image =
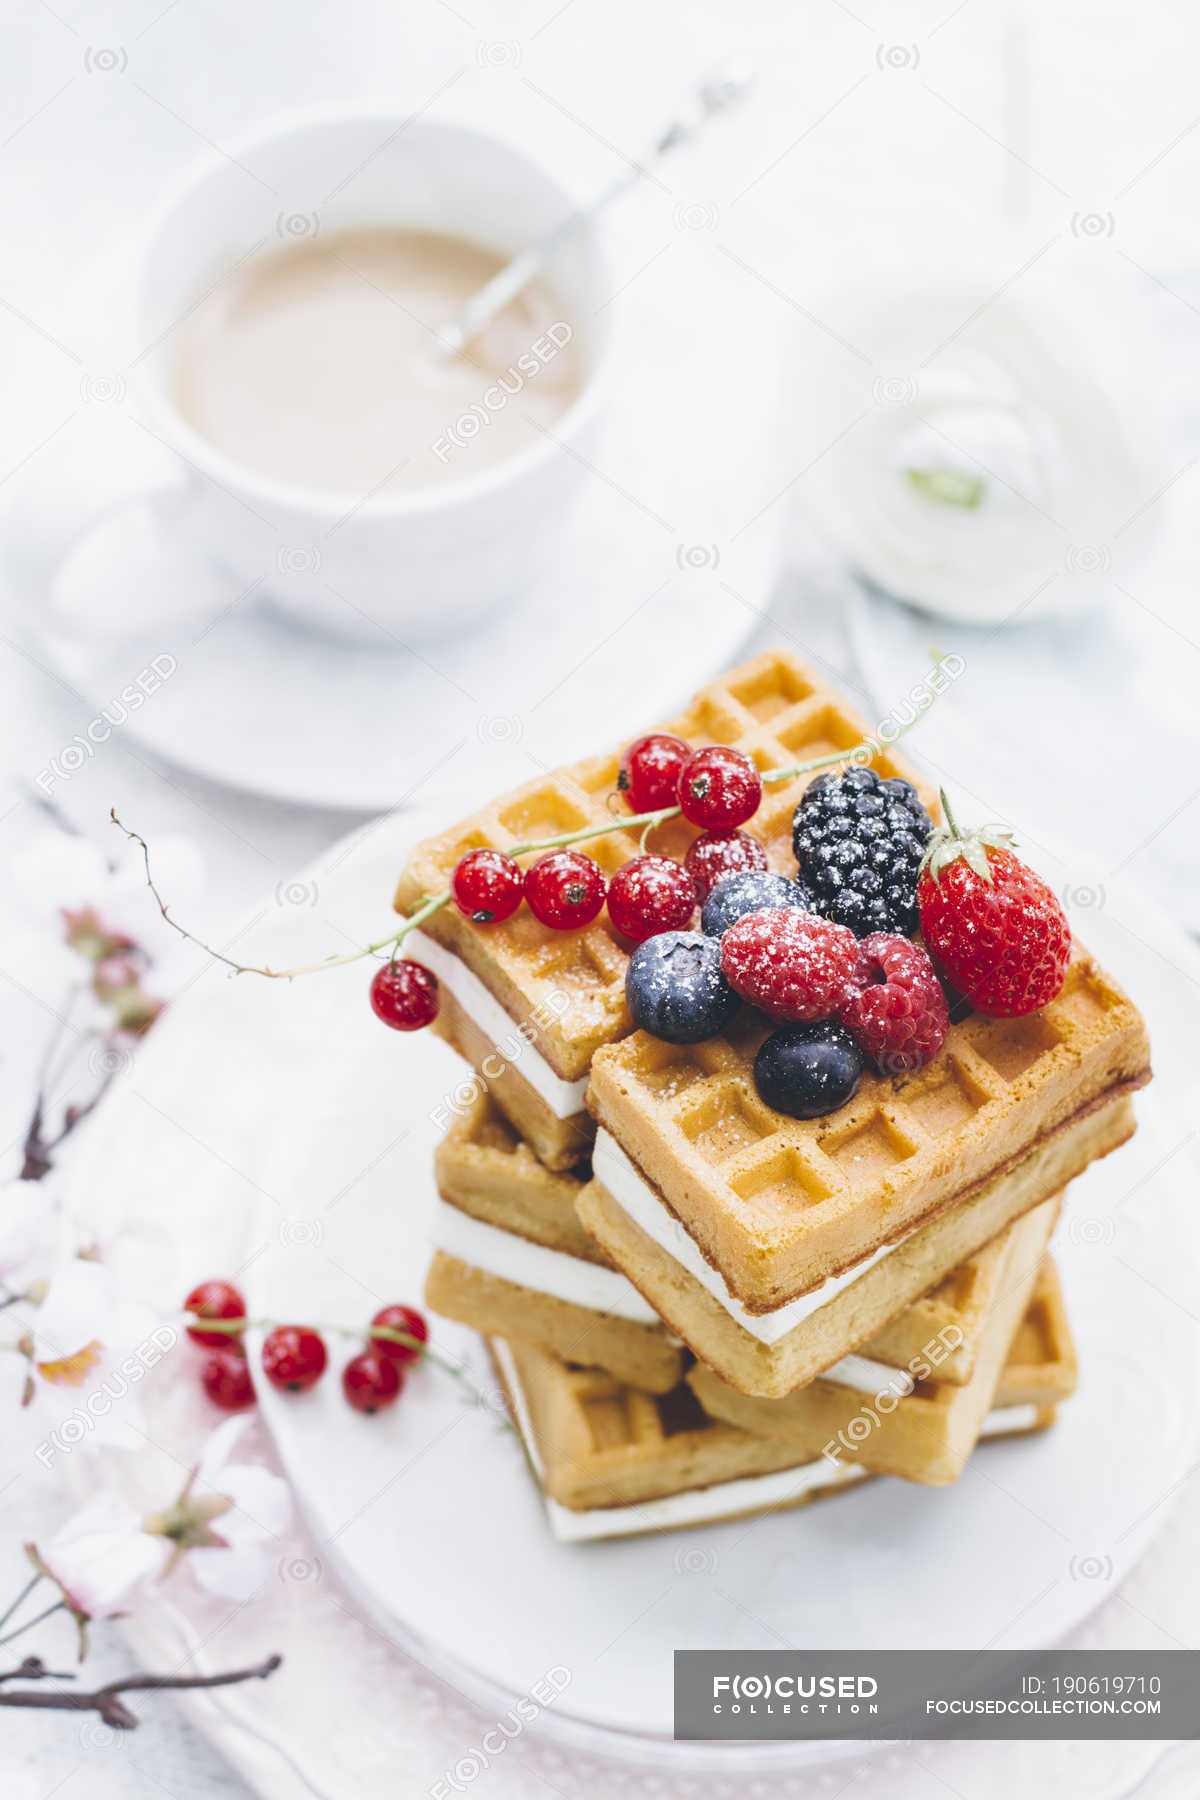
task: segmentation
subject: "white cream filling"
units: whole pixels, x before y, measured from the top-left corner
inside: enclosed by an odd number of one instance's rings
[[[530,1241],[514,1233],[480,1220],[443,1201],[438,1201],[433,1228],[433,1245],[459,1260],[496,1277],[588,1309],[644,1324],[659,1325],[658,1316],[628,1279],[618,1272]]]
[[[418,929],[410,934],[405,943],[416,959],[428,966],[494,1048],[497,1064],[490,1075],[486,1065],[480,1070],[485,1080],[495,1078],[505,1066],[515,1067],[557,1118],[567,1119],[581,1112],[588,1077],[573,1082],[561,1079],[521,1029],[463,960]]]
[[[1033,1402],[994,1408],[986,1417],[980,1431],[980,1437],[988,1437],[1013,1432],[1032,1431],[1038,1424],[1038,1407]]]
[[[608,1131],[599,1129],[592,1157],[594,1173],[614,1200],[649,1237],[703,1287],[742,1329],[765,1345],[775,1345],[794,1328],[820,1310],[882,1258],[901,1245],[911,1233],[894,1244],[885,1245],[844,1272],[827,1278],[821,1285],[766,1314],[752,1314],[729,1291],[722,1275],[710,1265],[681,1223],[668,1211],[652,1186]],[[829,1370],[826,1376],[858,1387],[861,1383]],[[885,1378],[889,1380],[898,1372],[888,1368]],[[878,1385],[873,1379],[868,1392]]]
[[[544,1495],[544,1502],[552,1534],[562,1542],[583,1541],[698,1524],[741,1512],[778,1505],[807,1493],[842,1487],[867,1473],[858,1465],[832,1463],[828,1458],[819,1458],[791,1469],[716,1484],[649,1501],[613,1507],[575,1511]],[[539,1477],[544,1479],[544,1467],[537,1447],[525,1398],[512,1354],[504,1340],[491,1339],[491,1348],[499,1363],[517,1415],[517,1423]]]
[[[912,1392],[915,1382],[911,1373],[907,1370],[851,1354],[821,1372],[818,1379],[849,1387],[857,1391],[872,1395],[888,1391],[902,1398]]]

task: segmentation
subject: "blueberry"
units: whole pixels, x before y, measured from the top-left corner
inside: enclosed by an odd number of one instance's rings
[[[709,937],[719,939],[728,928],[750,912],[766,908],[782,908],[811,912],[815,910],[812,896],[801,884],[783,875],[765,871],[739,871],[726,876],[715,885],[703,907],[701,921],[703,932]]]
[[[849,1032],[832,1020],[789,1025],[773,1033],[763,1043],[755,1059],[754,1076],[758,1094],[771,1108],[797,1118],[810,1119],[832,1112],[848,1102],[857,1090],[864,1067],[862,1055]]]
[[[698,932],[669,931],[657,934],[639,945],[631,957],[626,978],[626,1000],[635,1025],[664,1041],[680,1044],[695,1043],[716,1035],[732,1019],[741,1002],[721,972],[719,942]]]

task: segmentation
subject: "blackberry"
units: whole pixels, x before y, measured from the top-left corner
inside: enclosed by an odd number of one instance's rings
[[[911,783],[898,777],[881,779],[875,770],[862,766],[841,774],[823,773],[812,782],[794,811],[793,844],[802,879],[811,887],[818,912],[862,936],[876,931],[912,935],[918,927],[917,882],[921,860],[934,824]]]

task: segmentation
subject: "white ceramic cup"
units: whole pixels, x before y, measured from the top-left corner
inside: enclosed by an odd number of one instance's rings
[[[378,643],[382,632],[439,635],[513,599],[532,578],[583,478],[599,422],[598,402],[608,334],[603,304],[612,291],[601,249],[589,227],[577,229],[545,271],[582,363],[583,387],[548,436],[507,459],[472,472],[468,420],[464,414],[445,483],[391,497],[353,499],[272,480],[240,465],[191,428],[173,402],[170,375],[176,330],[198,301],[236,265],[299,238],[373,224],[399,225],[454,234],[508,256],[542,235],[571,210],[573,198],[545,168],[523,151],[472,127],[367,107],[327,106],[274,121],[195,169],[147,236],[135,285],[139,355],[129,394],[148,425],[176,455],[179,483],[152,498],[174,546],[217,562],[235,592],[251,586],[317,628]]]

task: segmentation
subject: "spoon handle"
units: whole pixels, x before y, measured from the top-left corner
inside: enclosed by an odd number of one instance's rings
[[[468,301],[456,321],[441,328],[437,336],[446,354],[457,355],[474,340],[501,310],[526,287],[560,245],[622,195],[640,183],[660,159],[695,136],[711,118],[745,96],[753,84],[753,71],[741,61],[717,68],[699,84],[686,107],[662,129],[644,157],[614,179],[589,204],[572,210],[536,244],[529,246],[508,263]]]

